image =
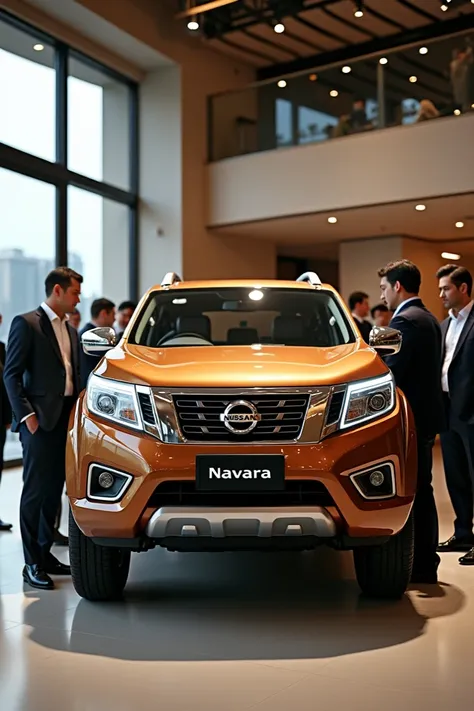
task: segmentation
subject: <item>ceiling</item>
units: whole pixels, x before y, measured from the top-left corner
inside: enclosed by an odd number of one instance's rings
[[[440,22],[451,23],[462,15],[468,16],[474,13],[474,5],[468,0],[447,0],[449,9],[446,13],[441,10],[441,0],[363,0],[364,17],[356,18],[353,13],[357,7],[356,0],[238,0],[221,8],[204,13],[201,17],[201,34],[211,47],[260,68],[283,64],[288,68],[300,60],[385,38],[438,26]],[[272,28],[276,19],[283,20],[286,29],[283,34],[276,34]],[[197,0],[190,5],[204,4],[209,0]],[[177,7],[183,10],[183,0],[177,0]]]
[[[289,247],[298,252],[302,251],[326,258],[337,258],[339,243],[350,240],[394,236],[407,236],[438,243],[448,251],[466,253],[466,248],[474,255],[474,193],[419,201],[427,207],[423,212],[415,210],[415,203],[407,202],[359,208],[337,212],[300,215],[245,223],[212,229],[213,233],[223,236],[244,237],[272,241],[282,248],[281,252],[288,252]],[[328,224],[328,218],[335,216],[338,220],[336,224]],[[465,222],[462,229],[455,226],[457,221]]]

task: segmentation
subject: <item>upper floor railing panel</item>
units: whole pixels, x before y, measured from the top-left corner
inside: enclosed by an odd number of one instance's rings
[[[474,110],[474,32],[470,32],[362,59],[335,65],[253,86],[241,91],[212,96],[209,103],[209,158],[211,162],[246,154],[335,140],[343,136],[412,124],[447,116],[455,117]]]

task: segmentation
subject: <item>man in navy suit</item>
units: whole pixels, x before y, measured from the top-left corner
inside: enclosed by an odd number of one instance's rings
[[[23,450],[23,489],[20,506],[20,524],[25,561],[23,577],[30,586],[41,589],[51,589],[55,586],[49,575],[70,575],[70,568],[57,560],[51,553],[55,521],[65,480],[65,451],[69,416],[80,389],[78,338],[77,331],[67,323],[66,316],[74,310],[80,300],[82,277],[71,269],[60,267],[50,272],[45,281],[46,299],[37,310],[16,317],[11,324],[4,375],[4,380],[13,412],[12,431],[19,432]]]
[[[448,318],[441,324],[442,338],[442,386],[448,425],[447,429],[441,436],[441,440],[446,480],[451,500],[455,513],[454,534],[439,546],[439,551],[470,551],[459,560],[462,565],[474,565],[474,539],[473,530],[474,498],[473,494],[474,482],[474,304],[472,297],[473,277],[467,269],[454,265],[446,265],[438,271],[437,276],[439,280],[440,296],[449,312]]]
[[[418,483],[414,506],[415,550],[412,583],[436,583],[439,558],[437,553],[438,539],[438,519],[432,484],[432,451],[436,435],[444,429],[444,412],[441,385],[441,331],[437,320],[425,307],[420,297],[421,274],[416,265],[406,259],[386,265],[380,272],[382,298],[394,313],[390,325],[402,333],[402,345],[399,353],[386,359],[387,364],[393,372],[397,386],[403,391],[413,411],[417,432],[418,462]]]

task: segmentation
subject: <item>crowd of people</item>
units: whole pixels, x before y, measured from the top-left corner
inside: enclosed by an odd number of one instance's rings
[[[457,265],[446,265],[437,272],[439,295],[449,316],[441,323],[427,309],[420,298],[421,274],[416,265],[406,259],[388,265],[379,272],[382,303],[371,309],[374,325],[393,327],[402,333],[402,345],[399,354],[386,358],[397,385],[405,393],[413,412],[417,433],[418,463],[418,488],[414,504],[415,552],[412,582],[435,583],[440,560],[439,553],[455,551],[465,553],[458,561],[463,565],[474,565],[474,538],[473,531],[474,497],[474,370],[474,302],[472,296],[473,277],[467,269]],[[447,541],[439,542],[438,518],[432,483],[433,446],[439,434],[446,481],[455,516],[453,533]],[[368,295],[363,292],[354,292],[349,299],[349,305],[362,337],[368,342],[372,324],[367,320],[370,312]]]
[[[441,551],[463,551],[460,564],[474,566],[474,367],[474,303],[472,297],[473,277],[466,268],[446,264],[437,274],[440,297],[449,314],[441,325],[420,299],[421,275],[417,265],[402,259],[379,270],[381,302],[370,310],[368,294],[357,291],[350,296],[349,306],[362,338],[369,342],[372,326],[396,328],[403,335],[400,353],[386,358],[397,385],[405,394],[412,410],[417,432],[418,468],[418,486],[413,509],[415,536],[415,550],[412,583],[436,583]],[[12,323],[7,348],[0,346],[0,369],[3,373],[0,407],[0,445],[4,444],[7,427],[19,433],[23,451],[23,488],[20,506],[20,524],[25,563],[22,576],[30,586],[41,589],[54,589],[53,575],[70,575],[70,567],[60,562],[51,552],[58,530],[58,516],[65,479],[65,450],[69,417],[75,401],[101,356],[86,355],[79,347],[80,334],[94,327],[115,327],[118,338],[122,335],[135,309],[134,302],[124,302],[116,309],[113,301],[103,298],[93,301],[89,322],[80,330],[80,316],[77,309],[80,299],[82,276],[69,268],[61,267],[51,271],[45,282],[45,301],[34,311],[16,317]],[[454,531],[447,541],[439,542],[437,509],[432,484],[433,445],[439,434],[447,483],[455,514]],[[13,527],[0,520],[0,530],[7,531]]]
[[[54,543],[67,545],[69,540],[58,531],[61,514],[61,499],[65,482],[65,451],[69,416],[76,400],[102,355],[85,355],[79,347],[80,335],[91,328],[108,326],[115,329],[117,338],[121,337],[136,307],[132,301],[123,301],[117,309],[112,301],[104,298],[96,299],[91,306],[90,321],[80,330],[80,314],[77,308],[80,300],[82,276],[69,268],[62,267],[53,270],[47,277],[45,283],[45,300],[36,310],[16,317],[11,324],[7,347],[0,345],[0,368],[3,372],[0,405],[0,478],[3,467],[3,448],[8,427],[19,434],[23,452],[23,488],[20,505],[20,525],[24,556],[23,578],[31,587],[51,590],[54,586],[51,575],[70,575],[70,567],[60,562],[51,552]],[[11,531],[12,525],[0,520],[0,531]]]

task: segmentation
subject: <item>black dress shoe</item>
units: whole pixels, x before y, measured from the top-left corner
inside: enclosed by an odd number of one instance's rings
[[[438,548],[438,552],[458,552],[469,551],[474,544],[474,538],[472,535],[468,537],[464,537],[460,538],[453,535],[446,541],[439,544]]]
[[[44,566],[44,570],[50,575],[71,575],[71,571],[70,566],[62,563],[53,556],[50,556],[47,562]]]
[[[23,580],[32,587],[39,589],[46,590],[54,589],[54,583],[44,570],[39,565],[33,564],[35,565],[25,565],[23,569]]]
[[[459,561],[460,564],[465,566],[474,565],[474,547],[470,549],[468,553],[460,558]]]
[[[3,521],[0,518],[0,531],[11,531],[12,529],[12,524],[7,523]]]
[[[55,530],[54,535],[53,541],[54,545],[68,547],[69,545],[68,537],[64,536],[59,530]]]

